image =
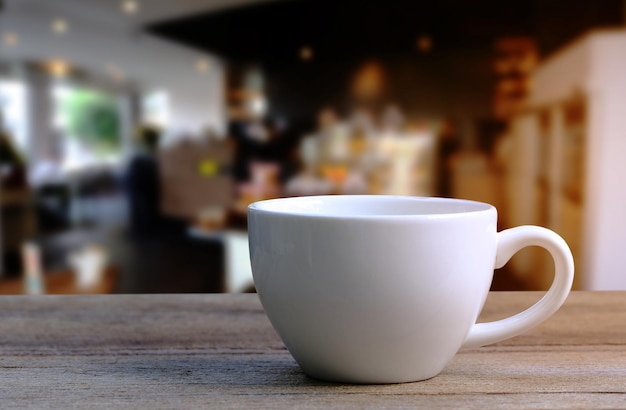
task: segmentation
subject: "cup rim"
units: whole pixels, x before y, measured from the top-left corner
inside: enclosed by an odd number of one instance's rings
[[[248,213],[272,214],[278,216],[287,216],[326,219],[385,219],[422,218],[426,219],[459,218],[486,213],[497,212],[496,208],[488,203],[465,199],[434,197],[386,195],[314,195],[308,196],[289,197],[270,199],[254,202],[248,206]],[[310,211],[296,207],[289,209],[285,208],[291,204],[307,202],[311,203],[315,201],[337,202],[362,201],[391,201],[411,203],[431,204],[443,205],[434,212],[413,213],[409,212],[399,213],[360,213],[348,214],[340,212],[328,212]]]

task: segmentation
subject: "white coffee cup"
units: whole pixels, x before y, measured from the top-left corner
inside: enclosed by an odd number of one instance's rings
[[[294,358],[308,375],[323,380],[358,383],[393,383],[425,380],[440,373],[461,347],[477,347],[510,338],[539,324],[553,314],[564,302],[572,285],[574,268],[571,252],[563,239],[551,230],[534,226],[524,226],[496,232],[497,210],[489,204],[455,199],[384,196],[319,196],[266,200],[249,205],[248,216],[251,263],[256,289],[268,317]],[[514,316],[494,322],[475,324],[490,288],[494,269],[503,266],[515,252],[527,246],[539,246],[548,250],[555,261],[554,281],[546,295],[532,307]]]

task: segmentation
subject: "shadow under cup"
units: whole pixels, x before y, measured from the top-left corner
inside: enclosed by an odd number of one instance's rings
[[[308,375],[324,380],[359,383],[393,383],[423,380],[437,375],[462,346],[484,303],[492,280],[497,247],[496,210],[490,205],[471,201],[435,198],[372,196],[328,196],[291,198],[258,202],[249,206],[249,235],[252,270],[257,291],[269,319],[295,359]]]

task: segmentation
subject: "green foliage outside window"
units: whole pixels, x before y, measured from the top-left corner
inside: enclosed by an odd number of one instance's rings
[[[108,95],[89,90],[82,90],[78,89],[67,93],[60,101],[63,119],[66,126],[66,132],[68,136],[76,138],[96,152],[102,154],[106,154],[120,150],[121,145],[120,130],[120,122],[116,100]]]

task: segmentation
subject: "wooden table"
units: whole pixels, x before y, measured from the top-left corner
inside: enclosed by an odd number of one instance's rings
[[[441,375],[423,382],[393,385],[343,385],[320,382],[304,375],[285,349],[268,322],[255,295],[166,295],[36,296],[0,296],[0,401],[2,407],[69,408],[258,408],[327,407],[350,408],[360,407],[461,408],[626,408],[626,292],[593,293],[578,292],[571,295],[563,308],[552,318],[539,327],[519,337],[488,347],[460,352]],[[541,296],[538,292],[491,293],[482,318],[490,320],[520,310]]]

